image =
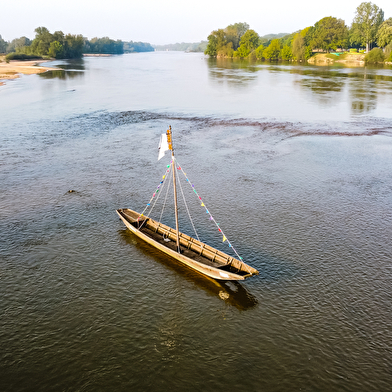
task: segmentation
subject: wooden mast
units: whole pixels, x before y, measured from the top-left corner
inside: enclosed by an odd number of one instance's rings
[[[174,199],[175,209],[175,213],[176,233],[176,237],[177,249],[178,253],[181,253],[180,248],[179,234],[178,213],[177,197],[176,184],[176,168],[174,156],[174,151],[172,141],[172,136],[171,127],[170,125],[167,131],[167,138],[168,144],[172,154],[172,161],[173,181]]]

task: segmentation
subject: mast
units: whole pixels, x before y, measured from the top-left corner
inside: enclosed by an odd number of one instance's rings
[[[171,127],[170,125],[167,131],[167,141],[172,154],[172,163],[173,179],[174,201],[175,207],[175,211],[176,233],[176,240],[178,253],[180,253],[179,231],[178,216],[177,194],[176,185],[176,168],[175,164],[174,151],[172,141],[172,136]]]

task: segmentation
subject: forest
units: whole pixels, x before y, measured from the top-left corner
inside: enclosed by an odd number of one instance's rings
[[[119,54],[137,52],[154,51],[154,49],[149,43],[137,42],[124,42],[120,40],[114,40],[107,37],[100,38],[96,37],[89,40],[81,35],[64,34],[62,31],[56,31],[52,33],[45,27],[39,27],[35,29],[35,38],[32,40],[26,37],[17,38],[8,43],[0,36],[0,53],[7,53],[6,60],[19,59],[47,58],[66,59],[80,58],[85,54]]]
[[[343,20],[331,16],[322,18],[313,25],[282,37],[269,39],[260,36],[245,23],[238,23],[230,25],[223,29],[214,30],[208,37],[208,44],[204,53],[212,57],[243,58],[274,61],[284,60],[289,61],[307,61],[314,53],[350,50],[351,53],[359,52],[367,53],[365,60],[374,63],[387,61],[392,62],[392,18],[384,19],[384,12],[376,5],[370,2],[363,2],[356,9],[355,16],[349,28]]]

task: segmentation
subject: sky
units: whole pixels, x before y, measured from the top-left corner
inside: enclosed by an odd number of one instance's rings
[[[0,2],[0,35],[7,41],[24,36],[33,39],[35,35],[34,28],[41,26],[47,27],[51,33],[60,30],[67,34],[80,34],[88,38],[107,36],[112,39],[120,39],[124,41],[140,41],[160,45],[179,42],[198,42],[206,40],[211,31],[239,22],[245,22],[261,36],[272,33],[291,33],[312,25],[323,17],[332,16],[343,19],[350,26],[361,0],[331,0],[323,2],[306,0],[277,0],[273,1],[249,0],[200,0],[192,2],[184,0],[115,0],[108,1],[70,0],[58,2],[51,0],[5,0]],[[392,17],[392,0],[378,0],[373,2],[384,11],[385,19]]]

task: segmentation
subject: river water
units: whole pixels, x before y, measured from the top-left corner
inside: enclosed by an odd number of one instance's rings
[[[209,59],[200,54],[160,52],[103,58],[87,58],[78,62],[52,62],[65,70],[23,77],[0,87],[0,348],[1,391],[165,391],[289,391],[387,391],[392,383],[392,114],[392,69],[300,66]],[[168,259],[127,232],[114,211],[118,208],[143,209],[161,180],[171,157],[157,161],[159,135],[172,125],[177,159],[214,217],[245,262],[258,269],[261,274],[239,284],[212,281]],[[200,239],[229,253],[228,248],[185,182],[183,187]],[[184,205],[180,203],[180,230],[193,235]],[[165,214],[169,223],[173,221],[168,200]]]

